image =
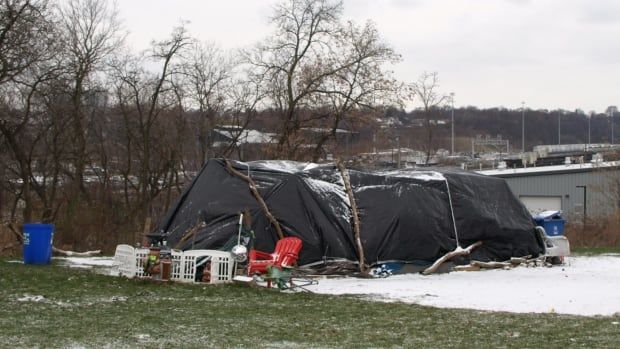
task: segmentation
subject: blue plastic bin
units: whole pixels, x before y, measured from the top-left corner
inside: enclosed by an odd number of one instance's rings
[[[23,233],[24,237],[23,248],[23,258],[25,264],[49,264],[51,260],[53,235],[54,231],[54,225],[52,224],[29,223],[23,225]]]
[[[560,211],[545,211],[538,214],[533,217],[537,225],[542,226],[548,236],[559,236],[564,235],[564,228],[566,221],[561,215],[563,213]]]

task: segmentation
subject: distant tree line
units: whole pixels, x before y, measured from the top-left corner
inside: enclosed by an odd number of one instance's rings
[[[522,133],[522,120],[525,120],[525,150],[530,152],[535,145],[605,143],[612,143],[612,123],[614,128],[614,143],[620,143],[620,113],[613,112],[598,113],[594,112],[586,113],[580,110],[570,111],[560,109],[550,110],[491,108],[470,107],[454,108],[455,138],[458,142],[454,151],[464,153],[471,152],[471,139],[479,136],[501,137],[510,141],[511,149],[516,152],[521,151]],[[411,147],[422,150],[450,149],[451,107],[445,103],[434,107],[430,113],[422,107],[408,112],[397,108],[388,108],[384,113],[384,118],[396,119],[401,123],[399,134],[402,140]],[[432,120],[443,120],[439,124]],[[558,132],[562,138],[558,140]]]

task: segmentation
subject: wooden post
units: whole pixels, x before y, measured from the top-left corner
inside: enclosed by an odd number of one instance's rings
[[[366,270],[365,259],[363,247],[361,240],[360,231],[360,222],[358,214],[358,211],[352,188],[350,182],[350,178],[348,172],[346,168],[340,158],[336,162],[337,167],[341,174],[350,203],[353,220],[353,228],[356,245],[358,251],[359,257],[360,272],[365,272]]]
[[[143,246],[148,246],[148,240],[147,236],[150,232],[152,223],[151,218],[152,217],[146,217],[141,238],[140,241]]]
[[[244,174],[233,168],[231,164],[228,159],[224,159],[226,166],[227,170],[232,174],[244,180],[249,184],[249,188],[252,194],[258,202],[267,218],[276,230],[279,239],[285,238],[280,225],[276,219],[271,213],[268,207],[258,191],[255,182],[248,176]]]

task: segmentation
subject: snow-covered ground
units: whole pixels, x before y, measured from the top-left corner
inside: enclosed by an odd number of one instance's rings
[[[418,274],[396,275],[381,279],[340,278],[319,280],[318,285],[307,287],[313,292],[332,295],[349,294],[363,295],[370,299],[381,301],[397,301],[444,308],[458,308],[525,313],[556,313],[580,315],[609,315],[620,314],[620,255],[605,255],[593,257],[569,257],[565,266],[527,268],[521,267],[508,270],[490,270],[471,272],[456,272],[426,276]]]
[[[426,276],[418,274],[395,275],[386,278],[366,279],[348,277],[340,278],[322,278],[317,285],[306,287],[312,292],[337,295],[346,294],[360,295],[366,298],[378,301],[397,301],[444,308],[462,308],[493,311],[575,314],[588,316],[620,314],[620,255],[602,255],[590,257],[568,257],[564,266],[527,268],[522,267],[506,270],[491,270],[471,272],[455,272]],[[112,258],[106,257],[82,258],[81,257],[62,258],[69,266],[94,267],[113,267]]]
[[[114,264],[113,258],[109,257],[54,257],[53,259],[58,262],[69,267],[76,268],[113,268]]]

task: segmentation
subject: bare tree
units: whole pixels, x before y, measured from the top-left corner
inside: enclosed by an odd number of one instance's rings
[[[32,65],[48,57],[51,52],[48,48],[54,44],[53,23],[49,5],[47,0],[0,0],[0,84],[5,83],[19,75]]]
[[[335,141],[333,152],[338,152],[338,129],[344,123],[348,123],[350,127],[364,121],[364,116],[372,115],[377,105],[399,104],[401,85],[383,68],[383,64],[396,62],[401,58],[387,44],[382,41],[378,32],[374,25],[369,22],[361,27],[350,22],[343,26],[339,38],[339,47],[342,51],[340,64],[343,68],[323,80],[314,95],[315,105],[325,109],[327,132],[321,132],[314,149],[313,161],[318,161],[322,153],[324,144],[331,140]]]
[[[136,192],[138,201],[136,213],[143,218],[148,216],[152,201],[176,174],[172,174],[180,164],[178,151],[174,145],[177,141],[170,131],[173,125],[167,123],[164,114],[174,113],[179,106],[179,96],[172,78],[180,72],[173,69],[177,58],[191,42],[191,38],[187,35],[186,28],[182,25],[174,29],[169,39],[153,43],[149,56],[151,63],[159,66],[159,71],[155,73],[146,70],[144,61],[135,57],[130,57],[115,64],[115,92],[120,111],[123,116],[125,138],[126,165],[124,170],[126,201],[130,201],[128,191],[130,187]]]
[[[334,57],[333,47],[328,44],[338,30],[338,26],[343,7],[341,1],[319,0],[291,0],[280,2],[276,7],[271,21],[276,27],[276,33],[263,43],[258,45],[251,51],[245,53],[246,61],[256,68],[255,76],[264,79],[263,85],[268,89],[271,105],[278,114],[281,121],[278,144],[278,154],[294,158],[298,146],[291,143],[302,124],[301,109],[307,105],[308,99],[322,79],[339,68],[320,63],[333,61]]]
[[[12,84],[11,89],[6,89],[7,84],[1,88],[6,93],[0,109],[0,133],[4,138],[6,149],[8,150],[10,163],[3,164],[20,184],[15,193],[16,202],[20,200],[24,202],[22,218],[26,221],[33,219],[33,193],[37,195],[43,209],[40,219],[47,221],[53,218],[53,210],[52,205],[55,198],[55,189],[60,180],[59,175],[61,166],[56,149],[49,144],[57,135],[58,129],[53,126],[62,122],[62,118],[53,114],[47,106],[46,101],[53,92],[51,88],[58,79],[59,70],[55,65],[39,62],[20,74],[19,83]],[[15,206],[11,215],[12,220],[16,217]]]
[[[410,85],[414,100],[419,100],[422,104],[422,112],[424,119],[426,134],[426,138],[424,141],[423,146],[426,153],[426,163],[428,163],[435,149],[435,142],[434,135],[437,124],[436,116],[441,105],[448,101],[449,96],[439,92],[439,78],[437,72],[424,72],[418,79],[418,80]]]
[[[243,147],[243,141],[248,135],[248,126],[255,118],[258,112],[257,108],[262,99],[265,97],[260,85],[260,80],[254,80],[246,78],[234,80],[227,92],[229,103],[228,109],[222,116],[222,121],[232,126],[234,130],[230,131],[228,135],[232,138],[227,145],[220,147],[219,152],[215,155],[230,157],[236,150],[238,159],[244,160]],[[263,139],[263,148],[259,150],[265,152],[264,146],[270,147],[272,139]],[[264,153],[262,157],[268,154]]]
[[[382,98],[378,96],[390,88],[392,80],[387,77],[382,64],[398,60],[398,56],[381,40],[375,27],[370,22],[362,27],[342,22],[343,1],[325,0],[284,0],[276,6],[272,21],[276,28],[274,35],[245,54],[246,61],[254,68],[254,78],[261,78],[268,94],[267,106],[278,114],[280,125],[277,156],[292,158],[300,157],[301,144],[310,141],[299,132],[305,127],[323,127],[327,124],[331,131],[321,133],[313,152],[315,159],[326,141],[334,137],[336,128],[352,110],[369,106]]]
[[[192,44],[188,51],[188,58],[182,63],[181,70],[183,74],[190,105],[198,110],[198,138],[199,144],[198,165],[202,166],[209,155],[211,156],[212,140],[209,136],[216,124],[216,117],[226,109],[227,95],[228,91],[231,87],[232,70],[234,66],[232,59],[228,57],[213,43],[201,43],[197,42]]]
[[[84,192],[84,171],[88,161],[86,115],[89,101],[96,100],[96,74],[103,69],[107,58],[122,46],[124,37],[115,4],[105,0],[69,0],[60,8],[61,24],[64,39],[63,43],[65,47],[64,63],[67,68],[67,77],[71,84],[68,92],[71,100],[72,136],[73,153],[72,160],[72,174],[73,192],[71,201],[74,205]]]
[[[45,110],[39,107],[36,102],[40,94],[41,86],[56,78],[56,67],[51,59],[57,52],[55,43],[57,38],[52,14],[48,1],[2,0],[0,6],[0,138],[3,149],[2,165],[6,180],[2,177],[2,185],[13,192],[14,201],[11,211],[11,218],[15,219],[18,201],[24,202],[22,216],[26,220],[33,219],[33,191],[42,201],[44,211],[43,220],[49,219],[49,202],[46,190],[47,178],[44,158],[49,153],[41,152],[45,137],[49,135]],[[8,182],[8,177],[12,178],[13,182]],[[39,168],[34,168],[37,163]]]

